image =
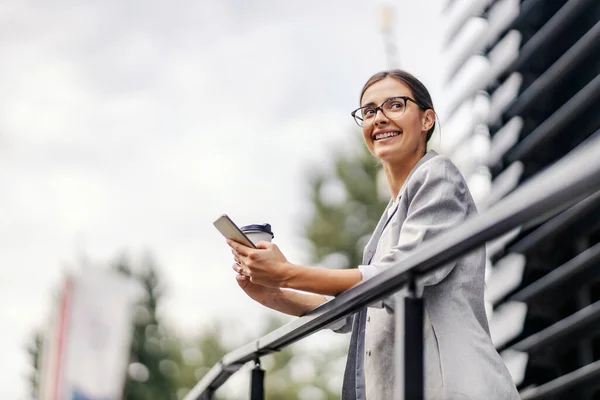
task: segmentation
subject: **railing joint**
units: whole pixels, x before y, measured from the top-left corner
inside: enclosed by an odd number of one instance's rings
[[[415,273],[411,271],[408,275],[408,281],[406,287],[407,288],[406,297],[413,298],[418,298],[420,297],[417,290],[417,280],[416,275]]]

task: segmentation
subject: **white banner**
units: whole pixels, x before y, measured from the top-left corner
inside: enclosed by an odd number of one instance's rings
[[[132,332],[133,308],[136,290],[132,281],[112,271],[88,268],[75,277],[67,277],[51,331],[45,347],[43,372],[41,390],[41,400],[117,400],[122,398],[123,388],[129,357]]]

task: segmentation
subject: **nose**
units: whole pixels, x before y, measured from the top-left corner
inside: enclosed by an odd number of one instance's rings
[[[374,122],[375,125],[384,124],[388,122],[389,122],[382,109],[378,109],[375,117]]]

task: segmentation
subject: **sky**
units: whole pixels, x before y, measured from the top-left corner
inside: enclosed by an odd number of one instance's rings
[[[301,236],[303,222],[310,213],[308,173],[312,168],[327,168],[335,151],[351,151],[359,134],[349,114],[356,107],[360,89],[370,75],[388,67],[379,25],[382,1],[319,1],[287,2],[259,0],[189,1],[126,0],[45,2],[40,0],[9,0],[0,4],[0,257],[0,345],[2,353],[0,399],[26,399],[28,363],[25,347],[33,331],[46,326],[53,296],[66,272],[105,265],[125,252],[135,261],[150,252],[158,264],[167,290],[161,317],[181,334],[191,335],[224,315],[242,325],[253,326],[265,310],[245,296],[236,285],[229,250],[211,223],[224,212],[240,225],[269,222],[273,227],[276,242],[291,262],[306,263],[308,246]],[[392,36],[399,51],[400,66],[417,75],[429,88],[435,102],[441,96],[440,15],[441,0],[422,2],[399,0],[390,3],[395,13]]]

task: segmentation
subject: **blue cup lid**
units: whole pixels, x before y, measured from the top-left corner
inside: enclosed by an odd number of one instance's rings
[[[246,233],[255,232],[262,232],[267,233],[274,237],[274,235],[271,228],[271,225],[267,223],[263,224],[253,224],[241,227],[242,232]]]

